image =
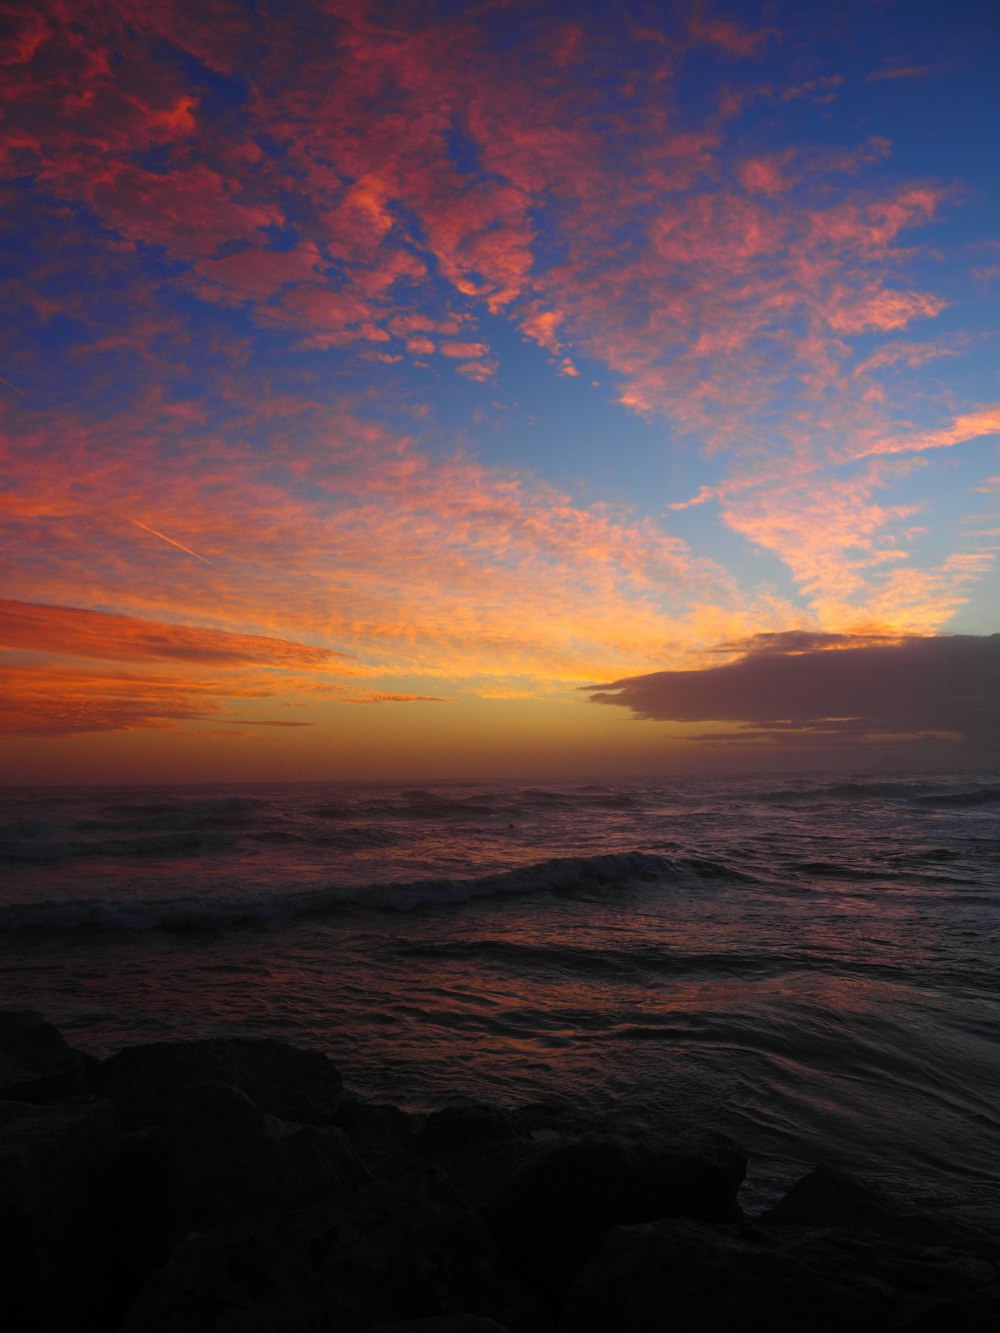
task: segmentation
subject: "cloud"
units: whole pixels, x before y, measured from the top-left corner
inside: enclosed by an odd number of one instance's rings
[[[323,643],[355,653],[357,672],[487,673],[569,681],[699,659],[718,638],[810,621],[843,632],[869,622],[925,634],[943,626],[990,563],[944,522],[933,483],[916,499],[913,457],[989,436],[999,421],[995,406],[930,408],[920,366],[944,352],[933,321],[964,313],[943,291],[948,265],[922,272],[927,232],[959,194],[940,181],[906,180],[886,137],[816,129],[803,112],[848,94],[843,76],[802,60],[799,37],[746,29],[702,4],[660,8],[655,32],[612,10],[584,24],[560,24],[542,7],[452,6],[315,5],[305,29],[294,6],[247,6],[225,0],[79,6],[55,0],[44,9],[16,5],[1,100],[15,271],[5,288],[21,359],[3,364],[17,390],[0,400],[0,544],[14,597],[72,604],[17,632],[94,660],[208,662],[317,674],[335,665]],[[528,340],[555,383],[589,364],[629,411],[666,421],[642,466],[652,480],[633,511],[546,484],[544,449],[533,475],[473,461],[484,442],[444,428],[455,406],[405,401],[408,367],[438,350],[464,380],[461,401],[497,378],[502,320]],[[778,586],[728,571],[708,541],[700,550],[662,517],[656,485],[700,448],[720,459],[695,518],[723,524],[721,549],[744,542],[784,563]],[[133,616],[83,622],[79,604]],[[684,95],[696,75],[704,96]],[[617,438],[604,451],[613,472]]]
[[[590,687],[593,702],[629,708],[638,718],[693,724],[729,724],[727,730],[701,736],[708,745],[721,740],[819,750],[891,743],[907,746],[936,742],[995,758],[1000,744],[1000,635],[911,637],[893,643],[876,636],[833,636],[797,631],[760,636],[737,661],[701,670],[659,672]]]
[[[440,353],[447,357],[464,360],[486,357],[490,350],[488,344],[482,343],[450,341],[444,341],[440,346]]]
[[[896,65],[868,73],[865,80],[869,82],[888,81],[906,79],[919,79],[940,73],[940,68],[933,66],[908,66]]]
[[[0,599],[0,649],[52,653],[64,656],[96,658],[112,661],[135,661],[164,660],[220,666],[257,665],[308,668],[328,667],[347,655],[328,649],[263,637],[182,625],[153,622],[136,617],[63,606],[47,605]]]
[[[695,40],[717,46],[730,56],[743,58],[755,55],[769,34],[767,30],[752,32],[744,29],[731,20],[706,14],[706,6],[699,1],[690,22],[690,33]]]
[[[182,678],[176,674],[156,674],[133,671],[16,663],[0,660],[0,734],[61,737],[97,732],[172,729],[179,725],[217,716],[223,707],[216,688],[209,682]]]
[[[279,691],[291,696],[320,688],[334,694],[336,676],[356,674],[343,653],[299,643],[83,609],[0,599],[0,733],[25,735],[56,736],[146,728],[163,729],[201,720],[272,727],[300,727],[313,723],[258,720],[226,715],[229,701],[271,697]]]
[[[337,701],[342,703],[361,704],[398,703],[431,702],[437,703],[452,702],[447,697],[439,696],[398,693],[373,693],[366,696],[358,697],[341,697]]]

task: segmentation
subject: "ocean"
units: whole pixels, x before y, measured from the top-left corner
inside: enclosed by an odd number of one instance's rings
[[[326,1050],[356,1094],[421,1111],[461,1093],[511,1107],[537,1101],[573,1109],[597,1124],[714,1128],[729,1134],[751,1159],[742,1202],[752,1213],[819,1160],[859,1172],[918,1206],[935,1204],[1000,1230],[1000,971],[996,955],[1000,897],[1000,773],[536,783],[464,782],[0,789],[0,967],[3,1006],[38,1008],[78,1047],[101,1057],[128,1043],[210,1035],[279,1036]]]

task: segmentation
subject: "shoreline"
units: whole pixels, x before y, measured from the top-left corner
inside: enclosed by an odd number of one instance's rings
[[[771,1208],[751,1218],[738,1203],[748,1159],[730,1140],[701,1126],[677,1135],[589,1123],[564,1105],[541,1103],[509,1110],[459,1097],[425,1116],[347,1095],[335,1064],[322,1053],[268,1038],[160,1042],[124,1048],[103,1061],[73,1050],[40,1013],[0,1012],[0,1162],[6,1189],[5,1251],[12,1260],[7,1303],[24,1333],[66,1326],[88,1333],[251,1333],[255,1330],[404,1333],[640,1333],[657,1327],[711,1331],[758,1319],[773,1329],[893,1329],[929,1333],[938,1328],[993,1329],[1000,1278],[1000,1238],[939,1214],[910,1210],[862,1180],[818,1163]]]

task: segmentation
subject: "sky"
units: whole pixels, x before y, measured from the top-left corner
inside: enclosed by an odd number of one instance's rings
[[[1000,765],[1000,321],[1000,181],[996,153],[1000,19],[992,0],[793,0],[417,3],[352,0],[0,0],[6,34],[0,54],[0,338],[0,780],[33,782],[285,780],[969,767]]]

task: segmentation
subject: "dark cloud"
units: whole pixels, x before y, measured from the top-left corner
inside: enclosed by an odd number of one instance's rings
[[[889,744],[945,743],[986,755],[1000,748],[1000,635],[912,637],[899,641],[793,631],[783,634],[763,634],[748,642],[740,659],[703,670],[657,672],[590,687],[593,702],[628,707],[638,718],[685,723],[720,723],[724,728],[700,735],[707,744],[769,742],[780,746],[824,750]]]

